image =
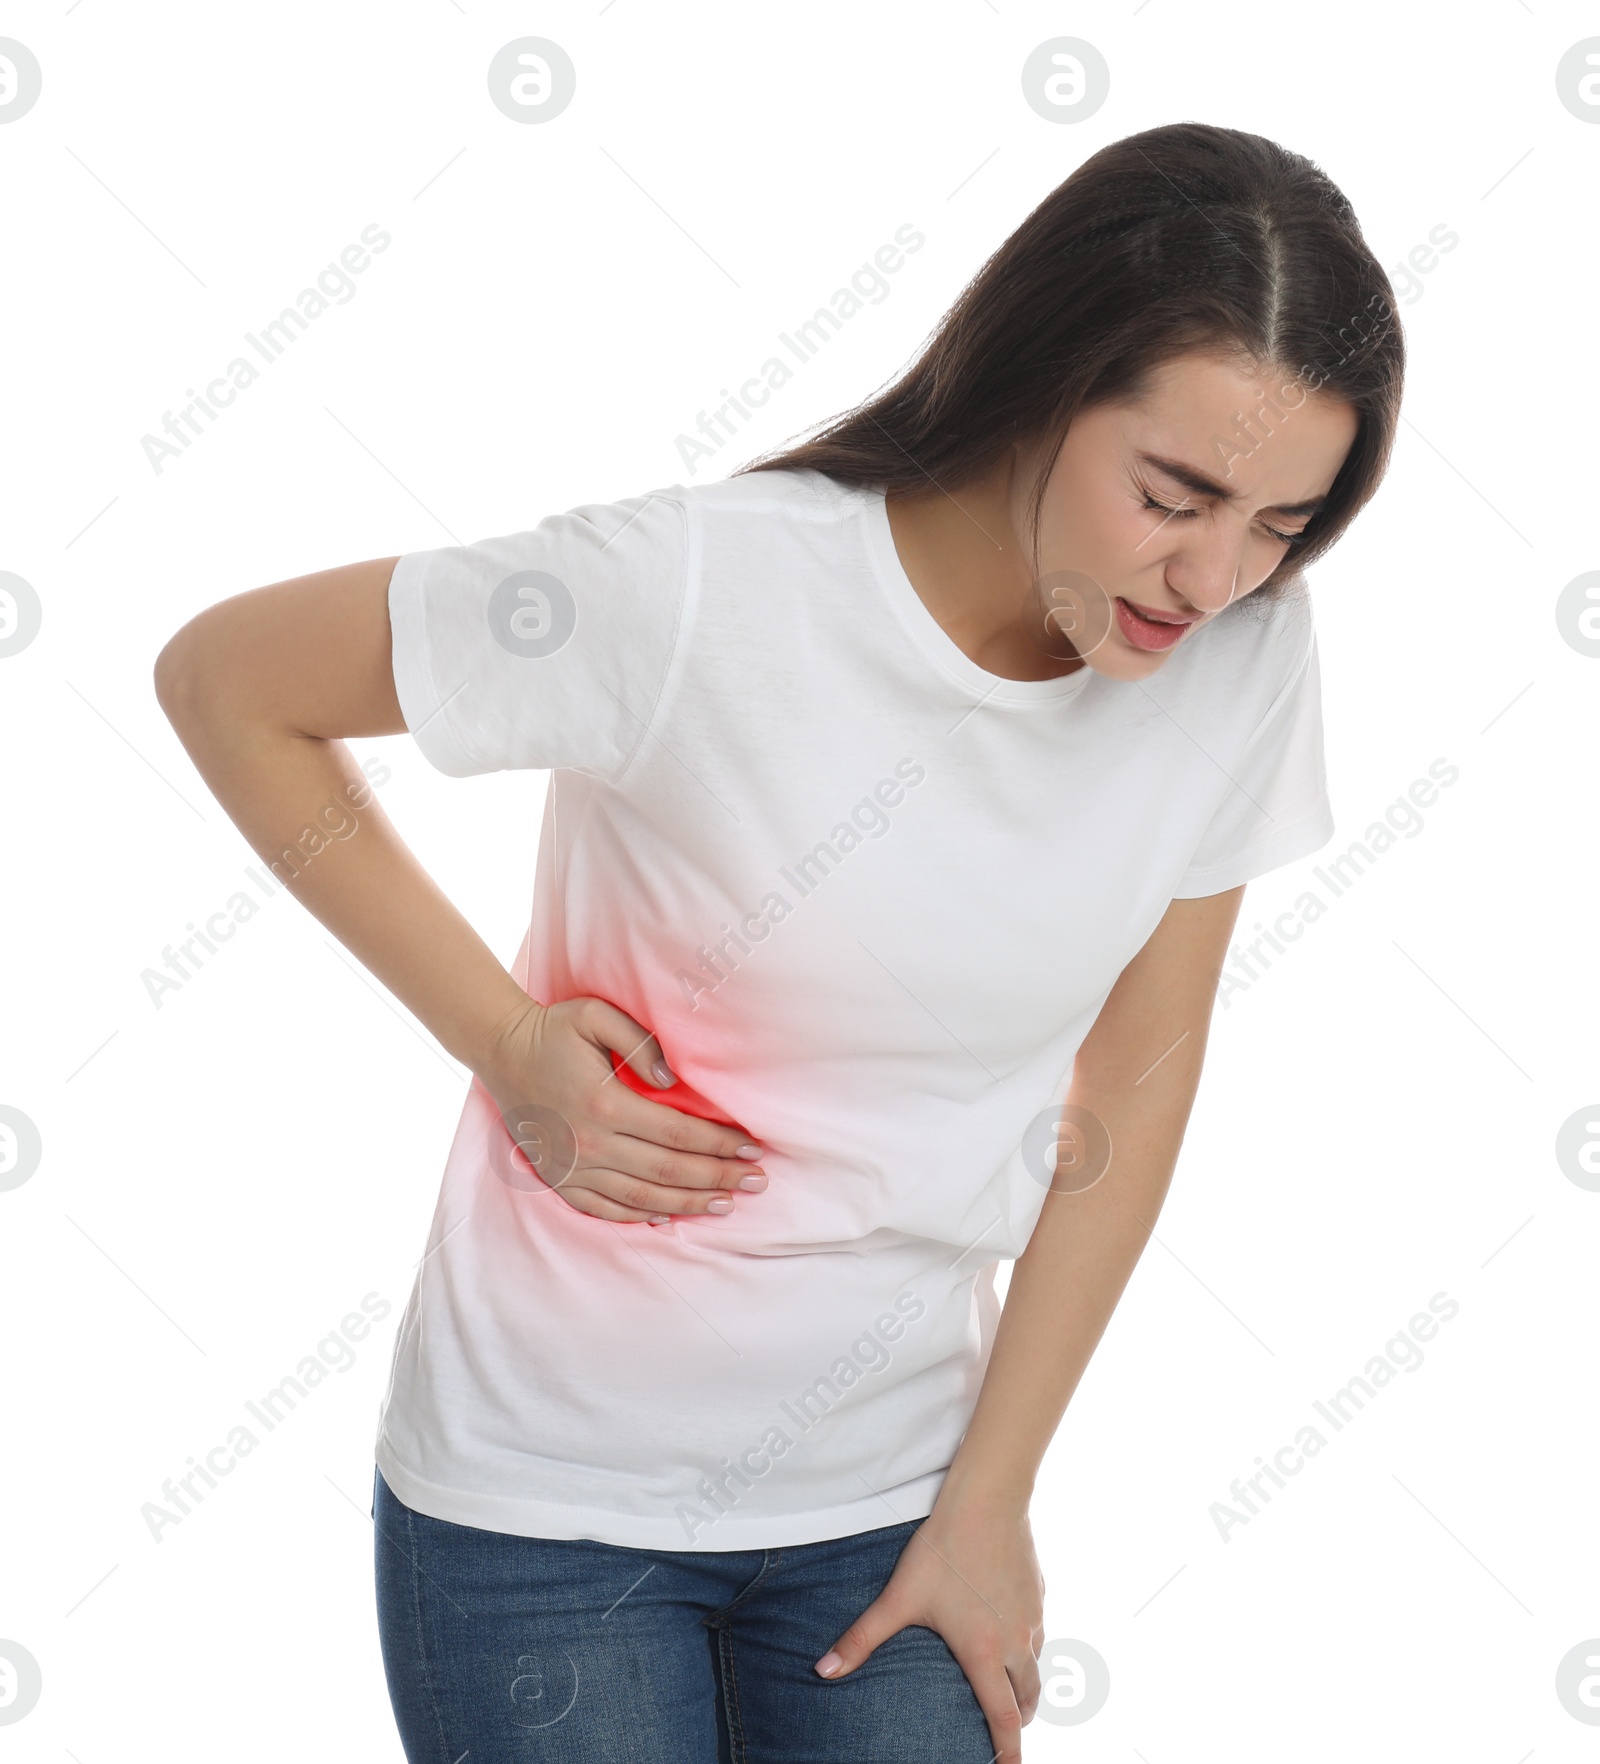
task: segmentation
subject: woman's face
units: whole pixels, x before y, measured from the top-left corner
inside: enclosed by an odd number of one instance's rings
[[[1045,647],[1056,656],[1077,655],[1111,679],[1138,680],[1153,674],[1194,629],[1261,585],[1288,552],[1329,490],[1358,429],[1351,406],[1308,390],[1287,372],[1209,355],[1185,355],[1162,366],[1138,400],[1083,411],[1072,423],[1055,463],[1042,504],[1037,616],[1045,623]]]

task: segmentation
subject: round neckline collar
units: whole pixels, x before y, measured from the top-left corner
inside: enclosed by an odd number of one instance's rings
[[[911,582],[898,553],[888,517],[885,492],[858,487],[871,544],[875,575],[899,621],[923,655],[943,674],[984,701],[1017,705],[1063,702],[1083,692],[1095,670],[1087,664],[1070,674],[1043,680],[1016,680],[993,674],[973,661],[940,625]]]

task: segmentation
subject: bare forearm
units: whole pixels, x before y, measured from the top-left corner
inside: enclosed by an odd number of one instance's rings
[[[207,695],[173,689],[163,706],[212,793],[259,856],[312,914],[423,1023],[455,1058],[477,1071],[501,1024],[528,1000],[477,933],[422,868],[384,813],[344,741],[300,735],[237,714]]]

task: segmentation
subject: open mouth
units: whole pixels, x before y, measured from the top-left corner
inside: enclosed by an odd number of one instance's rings
[[[1195,618],[1184,619],[1148,616],[1119,595],[1115,603],[1119,628],[1131,644],[1143,650],[1165,650],[1176,644],[1191,625],[1197,622]]]

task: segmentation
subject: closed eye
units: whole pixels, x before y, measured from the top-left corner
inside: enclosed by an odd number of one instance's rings
[[[1152,510],[1160,510],[1171,516],[1182,518],[1193,517],[1202,511],[1190,504],[1168,505],[1147,492],[1143,496],[1143,507]],[[1284,532],[1265,522],[1261,522],[1264,531],[1276,541],[1286,544],[1291,544],[1304,538],[1304,530],[1292,533]]]

